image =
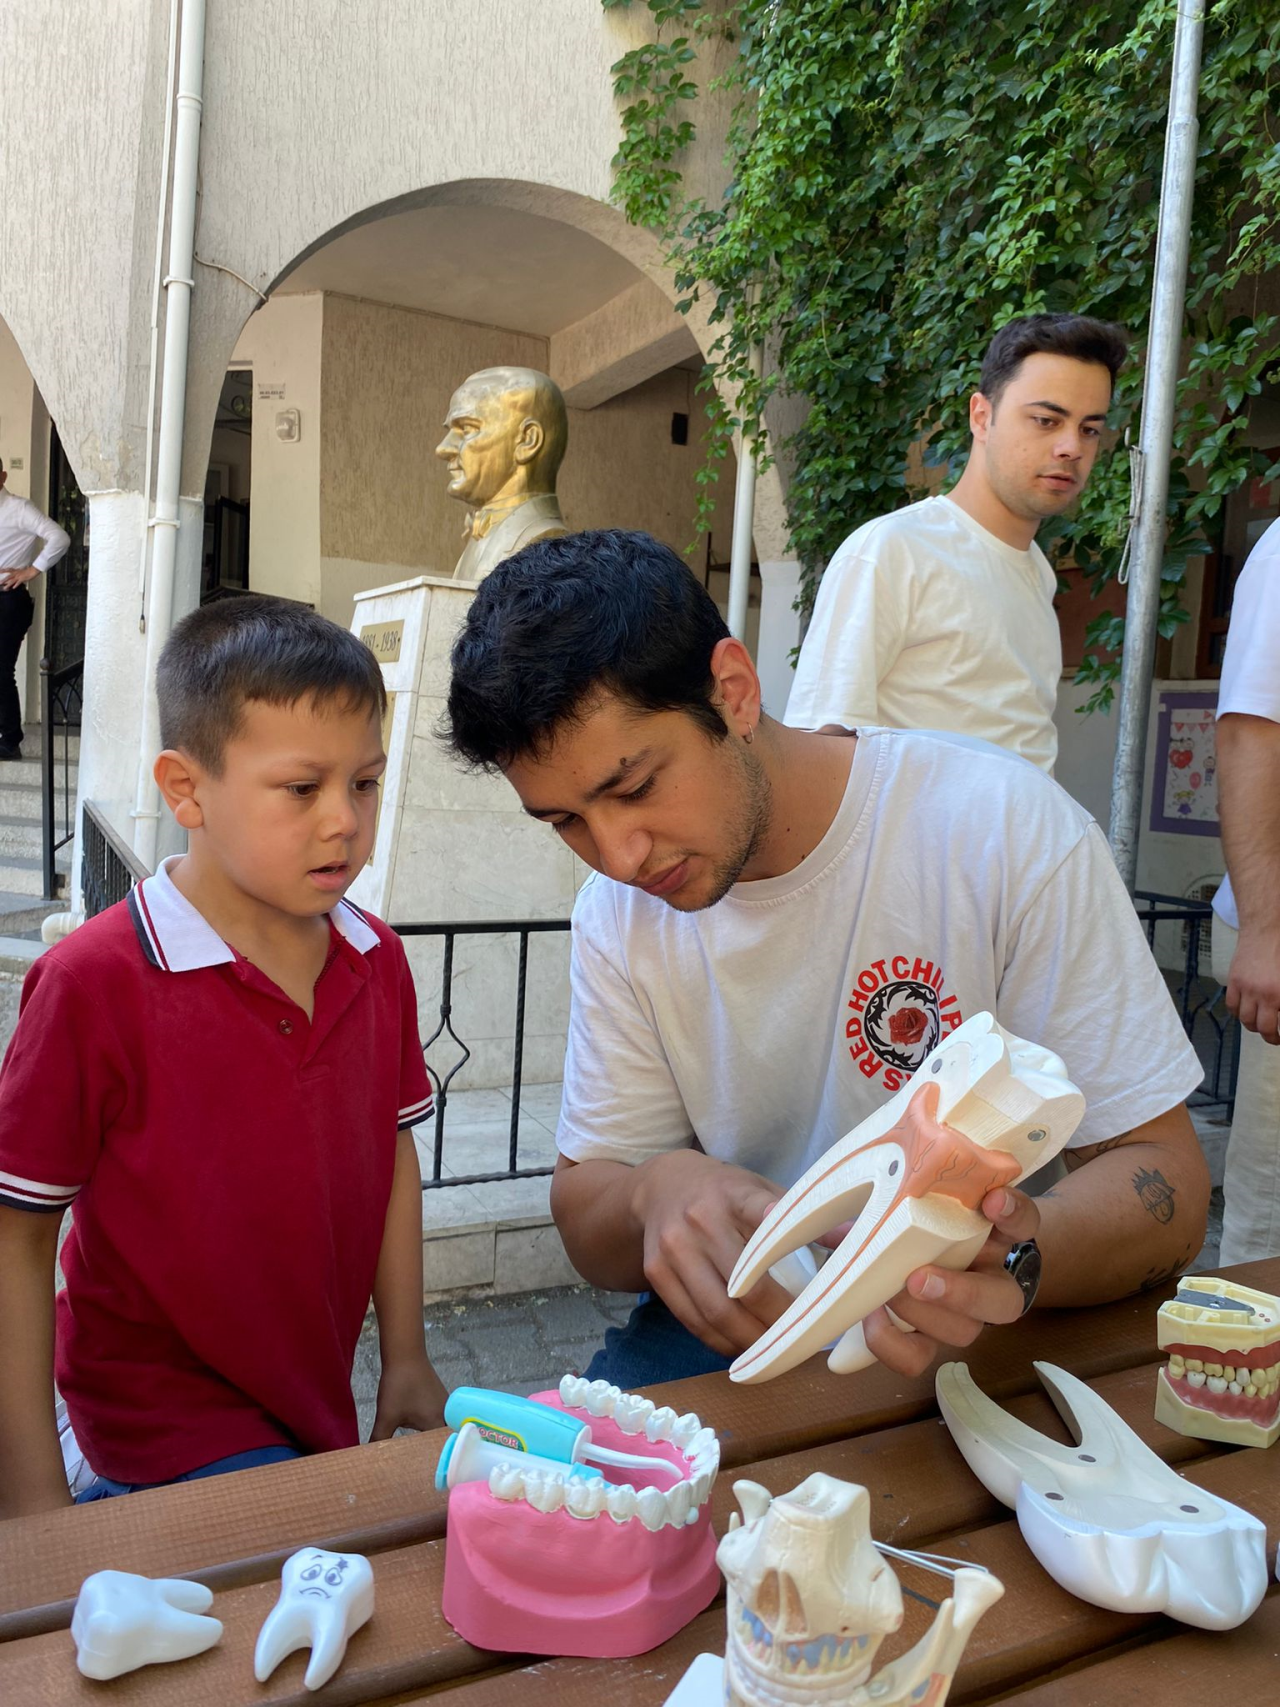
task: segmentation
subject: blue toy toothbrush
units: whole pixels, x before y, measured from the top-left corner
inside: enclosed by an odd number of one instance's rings
[[[679,1481],[680,1469],[665,1458],[633,1454],[596,1445],[592,1439],[590,1426],[571,1414],[526,1398],[495,1390],[462,1387],[454,1390],[445,1406],[445,1422],[453,1430],[471,1422],[482,1437],[496,1445],[567,1465],[602,1464],[626,1469],[660,1471]]]

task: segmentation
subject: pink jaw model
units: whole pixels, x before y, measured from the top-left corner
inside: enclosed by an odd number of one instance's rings
[[[608,1479],[559,1476],[509,1463],[493,1468],[487,1480],[454,1485],[449,1496],[443,1611],[447,1620],[469,1643],[492,1650],[612,1658],[639,1654],[670,1638],[713,1600],[720,1584],[708,1503],[719,1465],[719,1441],[693,1412],[683,1416],[609,1384],[565,1376],[556,1394],[536,1394],[538,1402],[587,1417],[596,1446],[664,1458],[680,1475],[660,1488],[656,1472],[608,1470]]]
[[[979,1208],[988,1191],[1017,1183],[1049,1161],[1066,1145],[1084,1113],[1084,1100],[1056,1056],[1007,1032],[986,1013],[973,1016],[937,1047],[895,1097],[836,1144],[776,1204],[749,1241],[730,1276],[728,1295],[740,1298],[784,1258],[850,1216],[857,1218],[844,1240],[779,1320],[736,1360],[729,1373],[735,1382],[756,1383],[784,1373],[839,1336],[828,1365],[838,1373],[853,1373],[875,1361],[862,1336],[862,1319],[896,1295],[915,1268],[934,1263],[961,1271],[973,1261],[992,1230]]]

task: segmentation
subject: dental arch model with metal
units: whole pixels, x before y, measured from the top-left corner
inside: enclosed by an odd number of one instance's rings
[[[1168,1363],[1158,1370],[1155,1419],[1185,1436],[1264,1449],[1280,1438],[1280,1298],[1214,1277],[1198,1276],[1180,1280],[1176,1297],[1162,1306],[1157,1317],[1158,1347],[1168,1353]]]
[[[839,1336],[827,1362],[835,1372],[852,1373],[875,1361],[861,1332],[863,1319],[898,1293],[913,1270],[931,1263],[958,1270],[968,1268],[991,1233],[979,1207],[989,1190],[1020,1183],[1064,1149],[1082,1118],[1085,1102],[1057,1055],[1006,1032],[988,1012],[970,1017],[933,1051],[893,1098],[824,1154],[766,1216],[741,1254],[728,1283],[730,1297],[741,1297],[771,1270],[788,1285],[775,1266],[843,1220],[856,1218],[847,1235],[783,1315],[737,1358],[730,1371],[733,1380],[751,1384],[783,1374]]]
[[[601,1452],[606,1474],[579,1462],[547,1465],[543,1453],[492,1460],[461,1439],[474,1422],[463,1423],[445,1477],[461,1453],[473,1459],[484,1480],[455,1481],[450,1488],[442,1608],[446,1619],[469,1643],[499,1651],[615,1658],[642,1653],[668,1639],[711,1602],[719,1586],[709,1502],[719,1465],[719,1442],[694,1413],[682,1415],[604,1382],[565,1376],[557,1394],[535,1394],[535,1401],[570,1414],[590,1427],[590,1450]],[[635,1458],[634,1474],[615,1463],[617,1458]],[[667,1472],[643,1466],[664,1460]]]
[[[993,1495],[1015,1510],[1024,1540],[1044,1569],[1066,1590],[1093,1604],[1121,1612],[1161,1612],[1195,1627],[1222,1631],[1236,1627],[1255,1611],[1267,1587],[1266,1528],[1256,1517],[1188,1482],[1167,1465],[1086,1384],[1051,1364],[1033,1364],[1049,1395],[1077,1439],[1071,1447],[1049,1439],[1008,1414],[976,1388],[965,1363],[946,1363],[936,1374],[936,1392],[942,1416],[971,1470]]]
[[[1003,1596],[1003,1585],[988,1571],[874,1544],[869,1531],[869,1496],[864,1488],[818,1472],[789,1493],[774,1498],[760,1485],[742,1480],[733,1485],[744,1517],[733,1517],[716,1555],[727,1584],[727,1643],[724,1657],[701,1655],[668,1700],[667,1707],[849,1707],[941,1707],[971,1631],[986,1610]],[[896,1556],[954,1578],[954,1595],[942,1603],[927,1633],[906,1653],[871,1676],[880,1642],[902,1625],[903,1605],[900,1584],[882,1554]]]

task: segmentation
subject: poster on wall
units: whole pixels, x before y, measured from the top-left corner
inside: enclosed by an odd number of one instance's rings
[[[1157,734],[1150,825],[1152,831],[1216,837],[1220,835],[1217,799],[1215,734],[1216,691],[1181,692],[1171,688],[1160,696],[1157,709]]]

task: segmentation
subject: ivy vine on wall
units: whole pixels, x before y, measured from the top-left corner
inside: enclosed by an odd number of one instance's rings
[[[1014,315],[1066,309],[1119,321],[1133,333],[1135,352],[1117,387],[1113,422],[1134,428],[1151,291],[1176,0],[1083,0],[1073,7],[1032,0],[601,0],[606,9],[647,4],[655,35],[612,68],[623,114],[614,190],[629,219],[660,234],[687,306],[701,297],[722,329],[707,375],[732,395],[751,434],[775,391],[807,399],[807,418],[790,445],[789,528],[810,604],[823,563],[854,526],[921,495],[922,464],[907,453],[924,439],[924,463],[959,471],[968,442],[967,405],[990,334]],[[1225,495],[1267,470],[1268,458],[1245,443],[1247,404],[1279,370],[1280,318],[1266,307],[1280,300],[1280,10],[1273,0],[1209,0],[1198,107],[1200,139],[1186,311],[1187,355],[1176,414],[1160,625],[1166,637],[1188,616],[1179,599],[1187,559],[1215,536]],[[1086,569],[1096,593],[1119,565],[1129,500],[1127,460],[1119,447],[1103,457],[1076,512],[1043,525],[1039,538],[1053,560]],[[728,32],[738,47],[726,80],[736,97],[724,200],[710,206],[685,194],[680,164],[697,126],[701,39]],[[1089,705],[1110,703],[1124,621],[1107,616],[1091,623],[1081,679],[1097,684]],[[730,425],[721,408],[703,490],[725,452]],[[759,342],[771,353],[763,382],[751,380],[747,352]]]

